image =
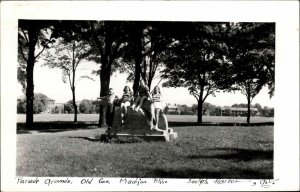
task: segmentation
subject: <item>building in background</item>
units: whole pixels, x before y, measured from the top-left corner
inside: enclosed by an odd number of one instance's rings
[[[168,104],[165,109],[165,113],[168,114],[177,115],[181,114],[181,109],[179,109],[179,106],[175,104],[176,105],[172,105]]]
[[[53,109],[54,111],[55,105],[55,100],[48,98],[48,103],[45,111],[43,112],[46,113],[52,113]]]
[[[248,111],[248,109],[247,108],[243,108],[229,107],[221,107],[221,116],[246,116]],[[258,109],[256,108],[250,108],[250,112],[252,116],[257,115],[258,113]]]

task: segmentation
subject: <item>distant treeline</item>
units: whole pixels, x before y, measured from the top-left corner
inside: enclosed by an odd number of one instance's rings
[[[230,110],[231,109],[226,109],[221,115],[221,111],[222,107],[220,106],[213,105],[207,102],[204,102],[202,109],[202,115],[207,116],[231,116],[232,114]],[[176,105],[177,109],[177,110],[168,111],[168,106],[165,111],[166,114],[183,115],[197,115],[198,113],[198,106],[197,104],[193,104],[191,108],[186,105]],[[259,111],[252,113],[252,116],[257,115],[257,116],[274,117],[274,108],[270,108],[266,106],[262,107],[259,103],[254,104],[256,105],[250,105],[251,108],[255,108]],[[240,104],[234,104],[231,106],[224,106],[224,108],[231,108],[229,107],[238,108],[247,108],[247,104],[242,103]],[[247,116],[247,113],[246,113],[239,115],[242,116]]]
[[[65,103],[55,104],[54,101],[50,99],[45,95],[41,93],[34,94],[34,114],[45,113],[50,113],[54,114],[61,113],[68,113],[73,114],[75,111],[71,100]],[[175,105],[171,108],[168,104],[163,113],[175,115],[198,115],[198,106],[199,105],[195,104],[190,107],[186,105]],[[90,100],[84,99],[77,103],[79,113],[88,114],[98,114],[100,110],[97,100]],[[221,115],[221,107],[213,105],[205,101],[202,108],[202,115],[209,116],[231,116],[230,110],[225,110]],[[270,108],[266,106],[262,107],[258,102],[254,105],[249,106],[252,108],[257,108],[258,112],[255,115],[270,117],[274,117],[274,108]],[[26,112],[26,100],[24,95],[23,97],[19,98],[17,104],[17,113],[21,114]],[[235,104],[231,106],[226,106],[224,107],[247,108],[247,104],[240,103],[242,104]]]
[[[34,114],[47,113],[71,113],[71,115],[75,111],[71,100],[65,103],[59,103],[61,104],[54,103],[54,100],[49,99],[46,95],[39,93],[38,93],[34,95],[34,104],[33,102],[34,108]],[[97,105],[97,101],[95,100],[88,100],[84,99],[79,102],[77,102],[77,105],[79,113],[91,114],[94,113],[99,113],[99,105]],[[25,96],[18,98],[17,105],[17,113],[19,114],[26,113],[26,98]]]

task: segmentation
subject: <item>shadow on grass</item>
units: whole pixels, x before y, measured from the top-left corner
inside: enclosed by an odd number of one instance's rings
[[[87,137],[83,137],[77,136],[75,137],[67,137],[70,138],[81,139],[93,142],[98,142],[101,140],[99,139],[91,138]]]
[[[75,130],[89,129],[93,129],[98,128],[96,123],[92,123],[88,122],[89,123],[81,122],[76,122],[78,123],[70,122],[66,122],[56,121],[54,122],[35,122],[32,129],[26,129],[25,124],[26,123],[17,123],[17,134],[31,134],[34,130],[34,132],[45,133],[52,133],[68,131]]]
[[[95,122],[79,122],[73,123],[75,122],[59,121],[53,121],[51,122],[36,122],[33,124],[33,128],[29,130],[25,128],[25,123],[17,123],[17,134],[31,134],[31,131],[44,132],[51,133],[67,131],[85,129],[93,129],[97,128],[98,124]],[[194,126],[256,126],[274,124],[274,123],[254,123],[249,124],[243,123],[203,123],[200,124],[196,122],[175,122],[169,121],[171,122],[168,122],[169,127],[173,127]]]
[[[168,123],[169,127],[174,127],[191,126],[265,126],[269,125],[270,126],[274,125],[274,122],[267,122],[249,123],[244,123],[226,122],[205,122],[201,123],[193,122],[181,122],[169,121]]]
[[[227,169],[219,171],[213,171],[201,170],[193,169],[187,168],[189,169],[184,169],[166,170],[160,169],[148,170],[146,175],[148,175],[154,178],[198,178],[219,179],[269,179],[273,179],[273,172],[271,171],[266,170],[262,169],[263,170],[242,169]]]
[[[217,171],[210,169],[205,169],[205,167],[199,168],[195,167],[195,169],[189,168],[179,168],[181,169],[175,167],[170,169],[165,169],[161,168],[157,169],[152,169],[150,168],[146,170],[147,174],[145,174],[155,178],[192,178],[225,179],[273,179],[273,166],[269,167],[265,167],[263,162],[260,167],[246,168],[227,167],[225,164],[222,170]],[[273,149],[269,150],[254,150],[250,149],[230,148],[214,148],[210,149],[205,149],[201,150],[202,155],[196,155],[184,156],[187,161],[195,160],[199,159],[201,161],[206,158],[213,159],[231,161],[239,162],[243,162],[243,161],[248,163],[252,161],[257,161],[257,160],[273,162]]]
[[[186,156],[190,159],[207,158],[213,158],[226,160],[241,161],[263,160],[273,160],[273,150],[255,150],[249,149],[229,148],[215,148],[213,149],[208,149],[204,150],[205,155],[194,155]]]

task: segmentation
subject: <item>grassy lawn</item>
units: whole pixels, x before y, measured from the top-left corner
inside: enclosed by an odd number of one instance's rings
[[[104,129],[80,129],[68,131],[49,132],[45,131],[32,131],[22,134],[17,134],[17,176],[38,176],[108,177],[173,178],[236,178],[240,179],[245,178],[257,179],[266,178],[273,178],[273,126],[244,127],[234,126],[229,127],[215,126],[186,126],[173,128],[178,134],[177,140],[170,142],[147,142],[126,144],[108,143],[102,143],[94,139],[96,135],[104,133]]]
[[[75,115],[71,114],[38,114],[34,115],[34,122],[64,121],[73,121]],[[246,123],[246,117],[242,117],[220,116],[203,116],[203,122],[211,122],[240,123]],[[167,115],[168,121],[173,122],[197,122],[197,116],[195,115]],[[99,118],[99,114],[78,114],[78,121],[82,121],[97,122]],[[256,117],[251,117],[250,121],[253,123],[262,122],[273,122],[274,118],[270,117],[266,117],[254,116]],[[17,117],[17,122],[21,122],[19,123],[25,122],[26,118],[25,114],[18,114]]]

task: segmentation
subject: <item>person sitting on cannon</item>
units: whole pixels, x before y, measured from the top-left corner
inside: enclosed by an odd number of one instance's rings
[[[124,120],[127,116],[127,107],[131,105],[132,95],[132,94],[131,90],[129,86],[125,86],[123,90],[123,94],[121,100],[120,99],[121,105],[121,127],[124,123]]]
[[[149,89],[147,85],[145,85],[145,83],[143,79],[141,79],[140,82],[140,84],[138,88],[138,95],[135,100],[134,104],[132,105],[132,109],[136,111],[138,111],[140,109],[144,102],[146,100],[149,98],[151,102],[152,100],[152,98],[150,94]]]

